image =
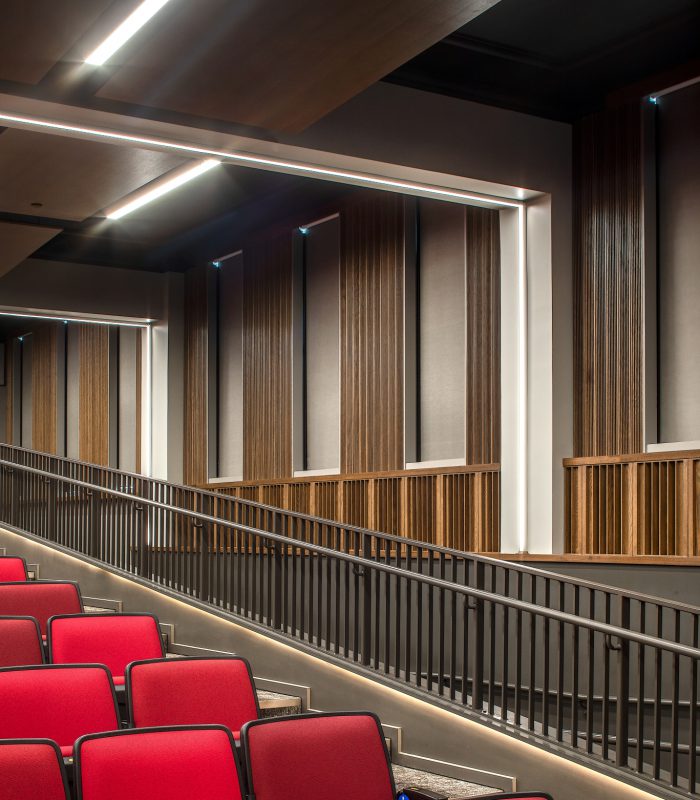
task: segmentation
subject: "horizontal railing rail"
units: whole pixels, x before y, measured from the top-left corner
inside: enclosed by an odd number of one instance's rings
[[[0,445],[0,459],[14,463],[37,467],[53,474],[83,479],[108,488],[121,488],[143,497],[155,498],[181,509],[211,508],[219,518],[242,522],[258,529],[281,533],[311,543],[330,530],[337,552],[358,552],[411,571],[432,575],[453,576],[456,583],[485,588],[539,605],[607,623],[620,618],[620,605],[629,601],[629,629],[644,633],[649,633],[692,646],[700,630],[700,608],[679,602],[559,574],[529,565],[456,550],[408,538],[314,517],[207,490],[171,484],[160,480],[6,445]]]
[[[459,558],[425,558],[439,569],[405,568],[408,547],[380,548],[372,531],[356,531],[317,521],[313,536],[301,539],[270,510],[266,528],[256,527],[257,508],[233,520],[221,517],[216,495],[199,495],[197,507],[187,508],[159,495],[152,482],[137,480],[112,486],[0,459],[0,522],[178,594],[238,616],[444,704],[488,718],[507,729],[567,748],[584,758],[616,768],[622,776],[672,796],[697,795],[697,714],[699,649],[697,627],[689,642],[666,636],[660,621],[668,609],[655,608],[657,626],[638,631],[629,624],[634,600],[620,593],[606,620],[593,614],[596,596],[581,589],[573,612],[508,592],[509,573],[502,573],[506,585],[493,587],[483,580],[489,563],[477,561],[470,572]],[[674,609],[676,626],[682,626],[681,610]]]

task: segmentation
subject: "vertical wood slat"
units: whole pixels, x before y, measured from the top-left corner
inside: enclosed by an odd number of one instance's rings
[[[244,460],[243,473],[246,480],[277,479],[292,476],[292,375],[291,371],[292,343],[292,244],[290,235],[281,235],[255,244],[246,250],[244,261],[244,289],[246,300],[244,307]]]
[[[500,227],[499,212],[465,205],[466,267],[466,426],[465,448],[467,464],[497,463],[500,459]]]
[[[13,434],[14,430],[14,351],[11,341],[7,341],[5,348],[6,411],[5,428],[5,443],[10,445],[14,444]]]
[[[631,456],[608,461],[602,458],[565,459],[566,482],[566,552],[577,554],[604,554],[670,556],[700,556],[700,454],[693,452],[675,454]]]
[[[110,428],[109,423],[109,331],[108,326],[81,324],[79,330],[80,373],[79,400],[80,413],[79,430],[79,460],[99,465],[109,465]]]
[[[574,456],[612,455],[641,452],[643,444],[643,316],[643,289],[640,109],[634,106],[605,110],[582,120],[574,129]]]
[[[33,335],[32,364],[32,441],[33,449],[42,452],[56,454],[57,444],[57,416],[56,412],[57,396],[57,325],[38,328]]]
[[[341,469],[345,474],[400,469],[403,465],[403,230],[403,197],[378,192],[348,204],[341,216]]]

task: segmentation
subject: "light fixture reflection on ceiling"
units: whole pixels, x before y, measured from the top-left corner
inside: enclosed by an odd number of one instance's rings
[[[101,66],[148,22],[169,0],[145,0],[85,59],[85,63],[97,66]]]
[[[164,195],[182,186],[197,177],[207,172],[222,162],[216,159],[207,159],[196,164],[190,168],[157,185],[153,188],[142,193],[138,192],[136,196],[113,209],[106,212],[106,217],[111,220],[117,220],[158,199]]]

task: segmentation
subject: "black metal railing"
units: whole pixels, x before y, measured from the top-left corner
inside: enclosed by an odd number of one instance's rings
[[[0,463],[0,521],[164,588],[245,618],[463,712],[486,716],[494,723],[617,769],[628,780],[653,783],[655,794],[697,796],[697,686],[699,653],[697,631],[691,644],[681,643],[681,614],[696,614],[697,609],[653,601],[660,627],[664,613],[675,613],[675,638],[631,629],[631,608],[640,596],[610,590],[616,623],[595,619],[595,592],[602,591],[538,572],[504,571],[503,581],[542,581],[542,605],[490,586],[485,578],[492,563],[475,557],[471,561],[415,543],[316,520],[307,539],[284,527],[285,513],[248,504],[237,505],[239,516],[268,514],[266,531],[242,519],[221,518],[216,494],[198,493],[196,510],[170,501],[182,488],[86,466],[90,481],[3,459]],[[579,597],[575,614],[552,606],[551,586]],[[122,477],[117,487],[106,486],[105,475]]]
[[[0,459],[141,497],[152,499],[179,509],[208,512],[219,519],[234,522],[267,532],[279,533],[310,544],[331,541],[335,551],[378,561],[409,571],[484,590],[607,624],[621,624],[629,630],[692,646],[698,642],[700,631],[700,609],[686,604],[559,574],[527,565],[442,547],[413,539],[365,529],[210,491],[168,483],[164,481],[11,446],[0,444]]]

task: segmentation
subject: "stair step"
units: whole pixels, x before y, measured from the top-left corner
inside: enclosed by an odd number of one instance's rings
[[[289,695],[281,694],[262,690],[258,690],[257,694],[262,718],[288,716],[302,713],[302,703],[301,698]]]
[[[445,795],[451,800],[455,800],[459,798],[474,797],[496,793],[501,790],[493,788],[437,775],[422,771],[393,764],[392,768],[397,790],[411,787],[415,788],[424,789]]]

